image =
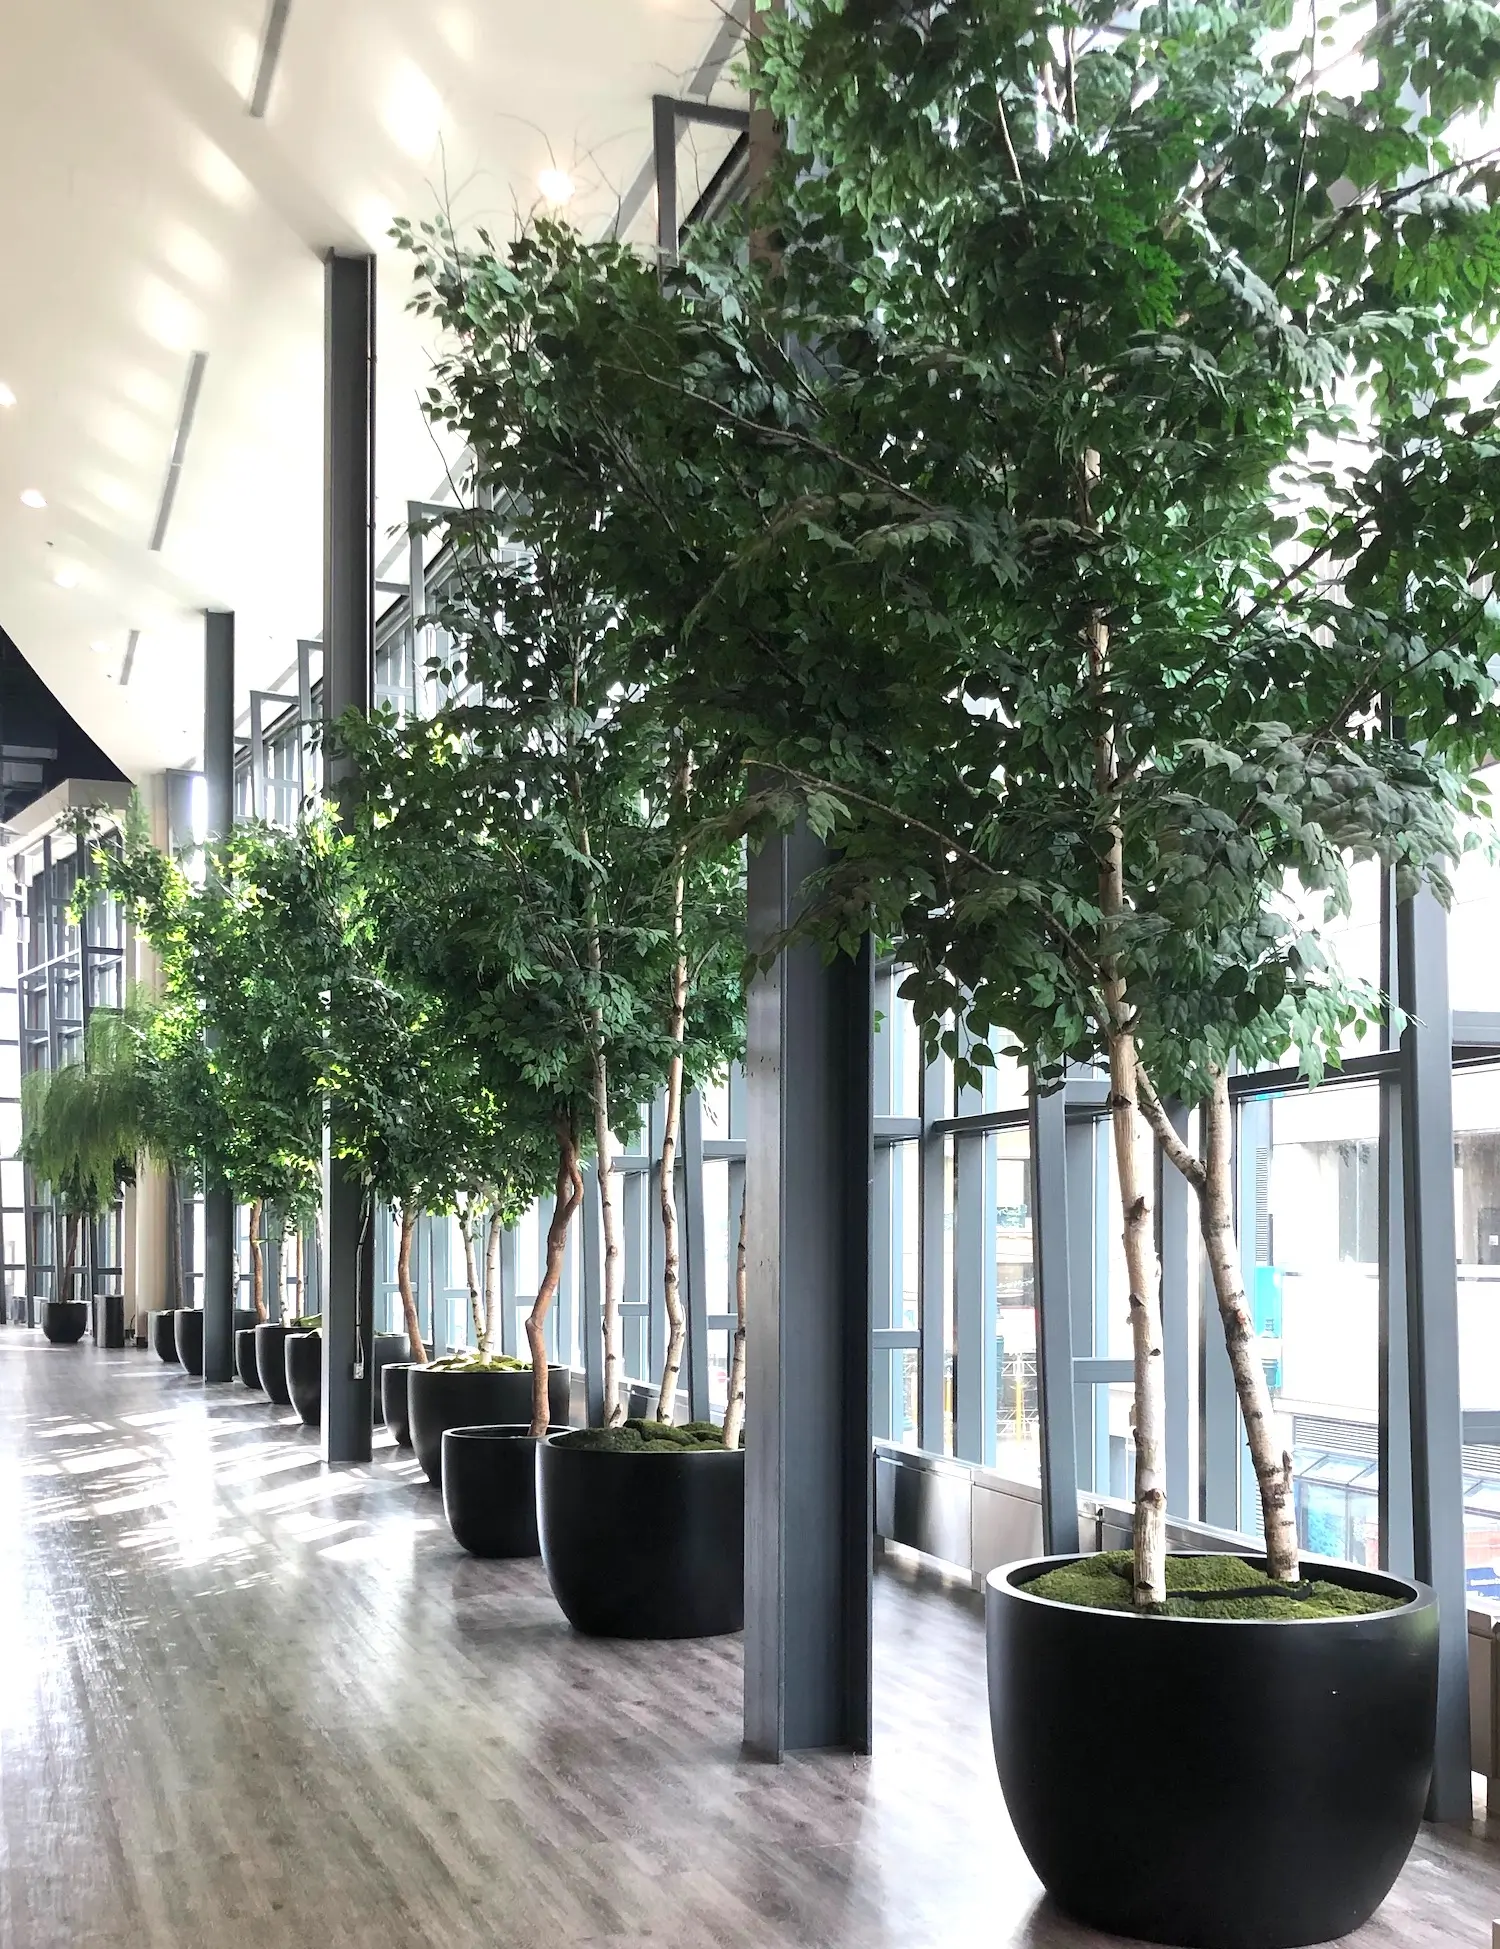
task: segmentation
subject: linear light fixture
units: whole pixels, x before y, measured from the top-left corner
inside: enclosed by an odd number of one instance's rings
[[[197,407],[207,356],[206,351],[195,351],[191,357],[170,460],[149,544],[151,552],[161,552],[174,504],[186,448]]]
[[[248,105],[250,116],[259,119],[265,115],[281,51],[291,0],[270,0],[253,86]]]
[[[126,647],[121,669],[119,681],[122,687],[128,684],[131,675],[141,633],[140,629],[131,629],[128,634]]]

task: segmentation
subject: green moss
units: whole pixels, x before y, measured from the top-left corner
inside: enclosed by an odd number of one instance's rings
[[[503,1354],[491,1354],[483,1357],[471,1350],[446,1355],[428,1363],[430,1370],[493,1373],[530,1371],[530,1363]]]
[[[298,1331],[315,1331],[321,1329],[321,1315],[310,1315],[298,1316],[285,1323],[291,1328]]]
[[[1368,1613],[1397,1607],[1402,1600],[1318,1580],[1290,1587],[1275,1585],[1265,1572],[1236,1556],[1168,1556],[1166,1568],[1167,1602],[1158,1615],[1215,1619],[1271,1619],[1287,1621]],[[1073,1606],[1133,1612],[1131,1553],[1104,1552],[1047,1573],[1024,1586],[1033,1593]],[[1223,1598],[1174,1596],[1174,1592],[1224,1591]],[[1277,1594],[1290,1588],[1300,1595]]]
[[[690,1452],[704,1450],[723,1450],[722,1430],[711,1422],[664,1424],[651,1419],[633,1418],[619,1427],[607,1429],[593,1428],[576,1430],[561,1438],[560,1445],[613,1452]]]

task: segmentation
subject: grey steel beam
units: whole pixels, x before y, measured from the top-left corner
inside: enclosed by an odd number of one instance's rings
[[[923,1132],[918,1151],[919,1269],[918,1309],[921,1332],[918,1398],[919,1446],[927,1452],[940,1454],[946,1451],[945,1402],[946,1387],[945,1194],[946,1146],[937,1112],[942,1106],[946,1067],[940,1057],[923,1065],[920,1086]]]
[[[1381,1567],[1403,1576],[1415,1576],[1407,1300],[1404,1177],[1399,1076],[1380,1081],[1377,1212],[1378,1234],[1378,1324],[1377,1511],[1379,1560]],[[1387,868],[1380,876],[1380,975],[1382,992],[1390,998],[1397,994],[1395,876]],[[1388,1010],[1381,1023],[1380,1047],[1387,1051],[1396,1045]]]
[[[1068,1140],[1065,1093],[1061,1088],[1043,1094],[1032,1084],[1030,1114],[1038,1401],[1041,1447],[1043,1549],[1056,1553],[1076,1551],[1079,1542],[1077,1460],[1075,1429],[1075,1359],[1073,1350],[1068,1197]]]
[[[325,735],[348,710],[368,714],[373,700],[375,347],[375,261],[372,255],[328,254],[325,263],[325,429],[323,666],[324,790],[335,800],[349,769]],[[325,1146],[325,1223],[322,1438],[324,1458],[331,1462],[368,1462],[372,1453],[374,1253],[370,1201],[354,1170]]]
[[[585,1187],[582,1208],[582,1236],[581,1319],[583,1368],[585,1387],[586,1425],[602,1426],[605,1414],[603,1360],[603,1251],[599,1169],[596,1158],[584,1168]],[[560,1349],[559,1360],[566,1358]]]
[[[696,1090],[685,1093],[682,1110],[682,1141],[683,1281],[687,1328],[687,1370],[690,1419],[706,1421],[711,1418],[708,1330],[706,1230],[703,1171],[703,1127],[702,1098]]]
[[[1166,1399],[1166,1477],[1168,1513],[1186,1519],[1193,1518],[1192,1425],[1192,1355],[1193,1351],[1191,1271],[1193,1266],[1191,1209],[1192,1193],[1186,1179],[1158,1149],[1159,1194],[1158,1199],[1159,1245],[1162,1285],[1164,1387]],[[1187,1141],[1189,1116],[1182,1104],[1172,1101],[1165,1106],[1179,1139]]]
[[[872,1454],[870,1428],[870,1236],[873,962],[868,939],[857,958],[825,964],[817,948],[803,943],[784,950],[751,987],[748,1008],[748,1278],[745,1739],[750,1752],[777,1760],[787,1751],[833,1748],[867,1753],[871,1743]],[[751,951],[782,933],[800,909],[802,887],[828,855],[801,824],[751,857],[747,879]]]
[[[203,757],[206,806],[206,841],[209,848],[229,837],[233,824],[234,754],[235,619],[231,612],[211,611],[205,615]],[[231,1190],[221,1181],[204,1184],[203,1377],[205,1384],[224,1384],[234,1379],[233,1312],[235,1299],[233,1257],[235,1206]]]
[[[1407,1019],[1400,1043],[1402,1170],[1404,1209],[1414,1568],[1417,1576],[1437,1589],[1439,1601],[1439,1686],[1434,1774],[1427,1809],[1430,1819],[1468,1822],[1472,1815],[1456,1243],[1453,1179],[1452,1052],[1445,914],[1429,888],[1397,906],[1397,1000]]]

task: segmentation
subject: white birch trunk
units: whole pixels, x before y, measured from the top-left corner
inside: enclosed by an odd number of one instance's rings
[[[482,1354],[488,1356],[491,1350],[499,1309],[500,1247],[504,1227],[499,1212],[490,1214],[486,1239],[483,1303],[483,1327],[478,1346]]]
[[[260,1234],[263,1212],[262,1200],[256,1199],[250,1203],[248,1215],[248,1231],[251,1262],[251,1302],[258,1322],[264,1322],[268,1317],[264,1292],[264,1265],[263,1248]]]
[[[473,1226],[474,1218],[472,1203],[465,1203],[459,1210],[458,1216],[464,1251],[466,1280],[472,1325],[476,1347],[480,1344],[483,1334],[483,1325],[480,1309],[480,1295]]]
[[[418,1215],[410,1200],[402,1200],[397,1265],[397,1280],[412,1364],[426,1365],[427,1355],[422,1336],[418,1309],[411,1276],[411,1262],[418,1220]]]
[[[623,1254],[613,1169],[614,1141],[609,1119],[607,1062],[603,1042],[603,1024],[596,1011],[594,1062],[594,1117],[603,1257],[602,1311],[604,1426],[618,1426],[625,1418],[622,1400],[623,1358],[620,1297]]]

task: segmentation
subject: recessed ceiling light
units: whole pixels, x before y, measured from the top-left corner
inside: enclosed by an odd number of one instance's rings
[[[571,176],[565,171],[552,167],[541,170],[538,179],[538,186],[544,198],[553,205],[566,204],[574,194],[575,185]]]
[[[38,489],[29,488],[22,491],[20,498],[23,504],[29,508],[38,509],[44,509],[47,505],[45,497]]]
[[[111,647],[107,642],[99,641],[93,641],[90,646],[91,650],[96,654],[101,655],[110,655]]]
[[[13,408],[17,402],[15,394],[11,387],[3,382],[0,382],[0,408]]]
[[[76,571],[67,567],[63,567],[56,570],[53,578],[56,585],[65,590],[77,587],[78,577]]]

